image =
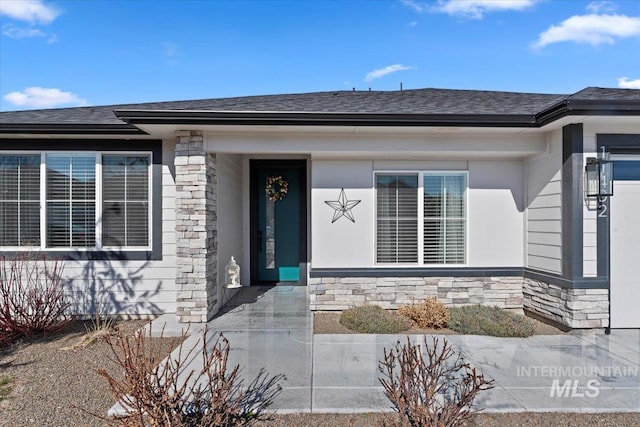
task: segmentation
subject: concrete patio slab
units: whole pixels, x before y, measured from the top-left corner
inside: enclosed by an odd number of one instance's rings
[[[619,348],[615,341],[610,341],[607,335],[601,334],[594,338],[601,344],[595,345],[583,337],[570,335],[536,336],[524,339],[510,339],[474,336],[448,336],[449,340],[457,345],[469,361],[482,369],[484,373],[494,379],[498,385],[514,397],[529,411],[638,411],[640,399],[635,398],[640,390],[640,366],[607,349],[611,347]],[[635,350],[625,347],[628,357],[637,359],[640,352],[640,346]],[[492,407],[485,403],[488,410]]]
[[[308,308],[307,288],[294,286],[244,288],[207,326],[210,334],[206,346],[213,347],[215,333],[222,333],[231,342],[230,362],[243,366],[242,377],[249,381],[264,370],[273,375],[284,374],[283,390],[270,409],[280,413],[303,412],[336,412],[349,413],[391,411],[392,407],[379,382],[378,361],[382,360],[385,348],[390,349],[397,341],[406,342],[406,335],[313,335],[313,317]],[[481,369],[485,376],[495,380],[495,388],[479,394],[475,404],[489,412],[552,411],[573,412],[640,412],[640,330],[613,330],[611,335],[595,332],[515,338],[457,335],[439,336],[448,341],[473,365]],[[185,343],[186,348],[197,343],[202,346],[201,334],[192,334]],[[191,357],[189,369],[200,367],[199,353]],[[410,336],[411,343],[423,343],[424,335]]]
[[[307,287],[280,285],[278,286],[254,286],[242,289],[207,326],[209,331],[222,334],[229,340],[231,348],[229,357],[232,364],[238,364],[243,368],[242,375],[248,382],[262,371],[266,371],[270,376],[284,374],[287,378],[280,383],[283,389],[275,404],[279,412],[311,412],[312,351],[312,335],[313,319],[308,307]],[[208,343],[209,349],[214,345],[212,336]]]
[[[151,322],[144,326],[143,331],[145,335],[148,335],[151,330],[151,337],[160,337],[161,335],[164,337],[179,337],[183,335],[189,335],[201,333],[205,326],[202,324],[196,324],[180,323],[178,320],[176,315],[172,313],[168,313],[162,315],[151,321]]]
[[[228,339],[231,347],[229,360],[232,365],[239,364],[242,368],[242,377],[249,382],[264,370],[270,376],[283,374],[287,377],[280,383],[284,390],[276,401],[277,407],[280,411],[290,411],[294,412],[311,410],[311,353],[312,349],[310,341],[302,341],[294,337],[287,331],[267,331],[223,332],[224,336]],[[209,348],[213,347],[213,336],[208,343]]]
[[[385,397],[379,381],[378,363],[379,357],[385,346],[389,347],[395,340],[395,336],[358,334],[356,335],[315,335],[313,341],[313,411],[322,413],[369,412],[388,411],[392,410],[389,400]]]
[[[482,409],[487,412],[521,412],[526,410],[526,407],[524,403],[519,401],[514,395],[499,385],[498,384],[495,388],[479,393],[475,401],[476,407]]]
[[[610,353],[619,357],[634,365],[640,365],[640,354],[638,350],[640,347],[640,330],[636,329],[613,329],[609,335],[602,333],[585,333],[576,335],[589,346],[596,346],[605,352]]]

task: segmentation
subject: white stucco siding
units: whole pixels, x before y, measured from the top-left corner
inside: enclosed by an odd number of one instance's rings
[[[504,267],[523,266],[523,216],[524,206],[523,161],[504,161],[469,161],[468,217],[468,265],[473,266]]]
[[[259,155],[267,155],[274,158],[296,155],[310,155],[315,158],[336,159],[361,159],[365,158],[396,159],[426,158],[443,160],[452,159],[483,158],[521,158],[542,152],[545,146],[544,139],[539,135],[519,135],[487,134],[487,129],[478,129],[465,134],[433,135],[405,128],[390,129],[341,127],[329,128],[325,127],[293,129],[284,132],[266,127],[257,131],[248,132],[244,129],[239,133],[233,133],[228,130],[219,132],[206,132],[205,137],[205,147],[208,152]]]
[[[561,274],[562,266],[562,139],[561,130],[550,133],[547,138],[547,153],[530,159],[525,163],[526,197],[526,267]]]
[[[374,263],[374,237],[375,233],[373,175],[373,160],[356,161],[330,160],[312,160],[311,165],[311,227],[312,243],[311,262],[313,268],[342,268],[371,267]],[[348,200],[361,200],[359,204],[352,209],[355,223],[343,217],[332,224],[334,210],[324,202],[337,200],[343,188]]]
[[[242,155],[224,154],[218,153],[217,158],[217,228],[218,250],[217,254],[218,274],[219,304],[223,303],[221,292],[225,277],[224,269],[232,255],[238,264],[242,266],[243,248],[243,202],[242,198],[243,168]]]
[[[369,268],[375,266],[375,203],[374,172],[393,171],[468,171],[468,187],[467,265],[477,267],[512,267],[523,266],[523,214],[524,198],[522,162],[517,160],[475,161],[393,160],[315,160],[311,162],[312,173],[311,192],[312,250],[311,259],[313,268]],[[341,218],[332,224],[333,210],[324,201],[337,200],[342,187],[349,199],[362,201],[352,210],[356,223]]]

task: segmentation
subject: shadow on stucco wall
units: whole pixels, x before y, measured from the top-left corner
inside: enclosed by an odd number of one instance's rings
[[[151,261],[130,261],[121,257],[119,253],[106,251],[104,259],[87,260],[80,253],[69,257],[65,262],[67,271],[65,275],[65,285],[71,292],[73,311],[76,315],[112,314],[136,317],[139,316],[163,314],[163,310],[153,299],[159,295],[162,289],[162,282],[158,278],[156,283],[152,285],[150,279],[145,279],[146,271],[150,268]]]

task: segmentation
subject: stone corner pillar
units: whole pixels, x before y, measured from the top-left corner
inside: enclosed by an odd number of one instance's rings
[[[205,151],[202,131],[176,131],[175,172],[176,194],[175,198],[176,228],[176,314],[180,322],[206,322],[212,318],[216,311],[217,301],[217,254],[216,155]]]

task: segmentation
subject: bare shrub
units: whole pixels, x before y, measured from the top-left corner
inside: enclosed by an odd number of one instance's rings
[[[111,392],[116,399],[129,413],[124,423],[130,426],[225,426],[242,425],[264,417],[264,411],[281,391],[279,381],[285,379],[283,375],[270,376],[263,370],[247,387],[239,377],[240,366],[228,367],[229,343],[223,335],[217,335],[211,350],[207,348],[207,330],[202,334],[202,366],[197,370],[187,371],[187,361],[192,359],[201,343],[197,343],[185,351],[181,343],[175,357],[170,356],[162,362],[156,358],[156,346],[149,330],[149,335],[139,331],[135,336],[112,335],[105,338],[111,349],[113,359],[124,372],[124,377],[120,379],[113,376],[105,369],[95,371],[107,380]]]
[[[447,327],[450,318],[449,309],[435,297],[430,297],[423,302],[406,305],[399,308],[398,313],[409,318],[420,328],[434,328],[438,329]]]
[[[116,322],[115,317],[109,315],[103,312],[101,305],[98,305],[94,314],[91,318],[89,325],[84,324],[86,332],[77,343],[70,346],[63,347],[59,350],[73,350],[86,347],[102,341],[108,336],[116,331]]]
[[[45,332],[57,331],[66,325],[70,320],[67,312],[70,306],[64,293],[63,278],[63,262],[58,260],[48,260],[45,255],[36,255],[25,254],[13,258],[1,257],[0,262],[0,339],[10,340],[22,335],[31,336]]]
[[[16,339],[19,335],[11,331],[5,330],[0,329],[0,348],[5,346],[9,344]]]
[[[454,350],[446,339],[440,340],[433,335],[431,345],[427,345],[427,337],[423,338],[426,352],[426,360],[420,344],[412,345],[408,336],[406,344],[401,344],[399,340],[394,347],[388,351],[384,348],[384,360],[379,362],[379,371],[384,375],[380,380],[386,395],[390,400],[397,412],[404,416],[412,426],[436,426],[440,427],[458,426],[471,417],[472,413],[481,411],[473,406],[474,399],[480,391],[494,388],[494,381],[485,379],[484,375],[462,359],[459,353]]]

